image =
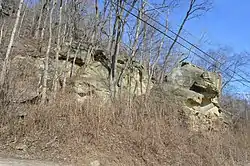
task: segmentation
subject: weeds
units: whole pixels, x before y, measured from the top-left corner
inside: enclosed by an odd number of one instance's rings
[[[36,158],[52,160],[65,160],[79,164],[91,159],[98,159],[103,163],[109,165],[235,165],[248,162],[249,157],[248,153],[250,149],[249,133],[243,126],[240,130],[226,129],[216,132],[190,132],[183,120],[182,110],[177,105],[166,103],[164,98],[156,101],[152,95],[146,102],[141,99],[136,99],[129,108],[128,103],[120,101],[112,104],[103,102],[97,99],[90,99],[81,105],[77,104],[69,92],[69,94],[62,94],[52,103],[45,105],[18,104],[3,108],[0,113],[0,136],[1,150],[10,154],[21,155],[31,158]]]

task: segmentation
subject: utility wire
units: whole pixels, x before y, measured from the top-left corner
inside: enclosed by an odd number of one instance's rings
[[[152,25],[146,21],[140,18],[138,18],[138,16],[133,13],[129,11],[124,7],[120,5],[117,5],[122,8],[127,12],[133,16],[139,19],[157,31],[161,33],[167,37],[172,40],[174,40],[174,38],[170,36],[161,30],[160,30],[153,25]],[[210,58],[215,62],[220,63],[218,64],[222,65],[222,63],[218,61],[213,57],[201,49],[184,38],[179,35],[180,40],[181,39],[190,45],[195,48],[202,53]],[[212,63],[197,53],[191,50],[186,46],[178,41],[176,43],[193,53],[195,55],[202,59],[208,63],[213,65]],[[167,27],[150,16],[144,13],[146,16],[158,24],[169,30],[169,32],[170,32],[177,36],[179,34],[177,34],[173,31]],[[227,70],[231,71],[234,74],[238,76],[243,80],[246,82],[250,83],[250,81],[245,78],[239,74],[234,71],[230,69]],[[224,71],[224,73],[228,75],[228,76],[233,78],[234,77],[230,75],[223,70],[219,68],[220,70]],[[132,8],[138,11],[140,10],[135,7]],[[124,1],[127,5],[131,6],[130,4]],[[246,86],[245,84],[240,81],[239,82]],[[116,5],[118,4],[114,2],[113,2],[111,2],[115,4]],[[250,77],[250,76],[244,73],[246,75]]]
[[[215,62],[220,64],[221,65],[223,64],[217,60],[213,57],[201,49],[197,46],[186,39],[179,35],[175,32],[169,28],[167,27],[163,24],[153,18],[149,15],[145,13],[144,13],[148,18],[152,20],[156,23],[163,27],[168,29],[168,31],[172,33],[176,36],[178,35],[178,37],[196,49],[202,53],[210,58]],[[246,79],[234,71],[230,69],[227,69],[234,73],[238,76],[243,79]],[[250,76],[246,73],[243,71],[239,69],[238,70],[250,78]],[[132,8],[136,10],[139,12],[139,9],[135,7]],[[124,3],[125,3],[130,6],[132,5],[124,1]],[[250,83],[250,81],[246,80],[248,81],[245,81]],[[149,4],[148,2],[145,3]],[[158,9],[157,11],[159,12]]]
[[[144,0],[143,0],[147,5],[153,8],[154,9],[146,10],[145,13],[149,11],[154,11],[154,10],[158,12],[159,14],[163,15],[163,12],[159,10],[161,8],[157,7],[156,7],[148,2]],[[200,39],[198,37],[194,35],[190,32],[184,28],[183,27],[183,31],[187,33],[189,35],[196,39]],[[209,42],[208,45],[217,46],[213,43]],[[181,27],[179,25],[175,24],[177,27]],[[163,6],[166,7],[170,7],[168,6]]]
[[[198,50],[203,53],[210,58],[216,62],[219,62],[220,66],[221,65],[223,64],[208,54],[197,46],[187,40],[181,36],[179,34],[179,38],[186,42]],[[154,10],[156,11],[160,14],[162,15],[163,13],[156,8],[148,2],[143,0],[146,4],[153,8],[153,9],[150,10]],[[147,16],[152,20],[157,23],[161,26],[165,28],[166,28],[163,24],[156,20],[146,14],[145,15]],[[198,38],[191,33],[184,29],[183,30],[185,31],[190,35],[197,39]],[[169,31],[170,32],[177,36],[177,33],[176,33],[172,30],[169,28],[167,28]],[[246,73],[240,69],[237,69],[241,72],[247,76],[250,77],[250,75]],[[134,10],[135,8],[138,12],[139,10],[139,9],[134,7]],[[126,3],[129,5],[131,4]]]
[[[119,6],[121,8],[136,18],[141,20],[143,22],[150,26],[152,28],[164,35],[170,39],[174,41],[174,38],[170,36],[161,30],[157,28],[153,25],[144,20],[145,19],[140,18],[135,14],[131,12],[124,7],[115,2],[110,1],[112,3]],[[195,55],[207,62],[207,63],[212,64],[212,63],[197,53],[191,50],[186,46],[178,41],[175,42]],[[187,43],[195,48],[206,55],[212,59],[216,62],[218,62],[218,61],[204,51],[199,48],[190,42],[183,38],[184,37],[178,36],[183,40],[187,42]],[[240,75],[230,69],[227,70],[229,70],[238,76],[243,80],[249,83],[250,83],[250,81],[246,79]],[[149,16],[145,14],[146,16],[150,18],[157,23],[162,26],[164,25],[160,23]],[[241,84],[250,88],[250,86],[249,86],[244,83],[240,81],[239,81]],[[225,74],[232,78],[233,78],[233,76],[224,71]],[[177,35],[177,34],[168,28],[164,26],[166,28],[173,33]],[[132,7],[138,11],[140,10],[134,7]],[[125,3],[127,4],[131,6],[131,5],[126,2]],[[220,67],[219,69],[221,70]]]

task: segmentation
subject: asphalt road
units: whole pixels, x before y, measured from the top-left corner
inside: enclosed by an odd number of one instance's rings
[[[25,160],[21,159],[5,158],[1,158],[0,156],[0,166],[62,166],[61,164],[51,163],[53,162],[48,162],[33,160]]]

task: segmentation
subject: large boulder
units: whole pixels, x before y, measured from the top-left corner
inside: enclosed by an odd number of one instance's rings
[[[223,123],[228,123],[227,113],[220,107],[219,100],[221,93],[221,77],[219,73],[211,72],[205,70],[199,67],[187,62],[181,63],[168,74],[167,77],[166,82],[162,85],[161,90],[169,93],[171,97],[177,100],[182,102],[182,105],[184,109],[191,121],[190,122],[192,129],[197,130],[201,128],[208,127],[211,129],[212,121],[222,120]]]
[[[65,72],[67,80],[66,90],[71,92],[75,95],[76,99],[81,102],[90,96],[94,96],[106,99],[110,97],[109,78],[110,66],[110,59],[103,50],[99,49],[94,51],[88,60],[88,64],[85,64],[87,53],[87,49],[84,47],[78,47],[73,45],[68,55],[70,56],[66,62],[68,50],[67,47],[62,49],[60,54],[58,67],[59,67],[58,77],[61,84],[63,80],[64,74]],[[16,84],[15,93],[15,97],[11,101],[20,102],[24,102],[36,98],[40,95],[42,88],[44,65],[45,56],[25,56],[17,55],[12,60],[13,78],[17,79]],[[129,65],[126,65],[130,57],[125,55],[118,58],[116,74],[117,82],[116,88],[119,95],[124,95],[129,94],[135,96],[143,94],[147,91],[146,90],[148,79],[146,72],[142,65],[135,61],[130,60]],[[55,72],[55,52],[53,49],[50,54],[48,77],[48,93],[50,93]],[[72,65],[75,55],[76,56],[74,68]],[[75,49],[79,49],[77,54]]]
[[[12,58],[10,70],[8,73],[8,76],[6,82],[9,83],[6,90],[7,95],[6,93],[7,99],[8,101],[20,103],[28,101],[35,99],[39,96],[39,90],[41,85],[42,71],[43,61],[39,59],[35,59],[31,57],[25,57],[18,55],[13,59]]]
[[[199,103],[200,107],[205,106],[211,103],[214,103],[216,107],[220,107],[218,105],[218,100],[220,96],[221,92],[221,77],[218,73],[206,71],[194,65],[189,63],[184,62],[180,64],[175,68],[174,68],[167,78],[167,83],[181,89],[180,94],[184,92],[181,91],[188,91],[186,92],[185,92],[187,97],[188,97],[189,104],[196,106],[195,101],[198,96],[200,97],[201,103]],[[190,95],[194,97],[190,99]]]
[[[109,98],[110,96],[109,80],[110,62],[109,58],[105,54],[105,53],[99,50],[97,55],[95,54],[92,61],[87,65],[81,66],[76,73],[74,79],[72,79],[70,85],[73,86],[74,91],[79,95],[79,100],[84,99],[89,95],[95,95],[104,98]],[[117,82],[116,87],[118,95],[124,94],[128,94],[136,96],[144,94],[146,90],[148,79],[146,72],[142,65],[133,60],[128,67],[125,67],[129,57],[118,58],[117,65],[117,71],[116,76]]]
[[[92,95],[106,99],[110,97],[109,76],[111,61],[108,55],[105,50],[101,49],[97,49],[93,51],[90,57],[88,57],[88,49],[89,45],[88,43],[84,43],[81,45],[74,43],[70,46],[72,51],[68,54],[69,56],[68,60],[71,64],[75,57],[75,62],[78,68],[75,72],[73,78],[69,79],[68,86],[71,90],[77,94],[77,100],[81,101],[85,100],[88,96],[92,96]],[[130,60],[128,55],[119,55],[117,62],[116,76],[117,82],[116,87],[118,95],[128,94],[136,96],[140,95],[145,93],[148,82],[148,79],[145,68],[141,64],[134,60]],[[63,48],[60,54],[59,60],[64,61],[67,59],[67,54],[69,45],[70,44],[66,43],[66,47]],[[89,63],[85,64],[86,60]],[[149,86],[152,86],[151,81]],[[130,62],[129,65],[125,63]]]

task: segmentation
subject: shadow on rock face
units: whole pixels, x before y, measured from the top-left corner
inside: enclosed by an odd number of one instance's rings
[[[221,118],[223,122],[229,120],[224,116],[225,114],[220,106],[219,101],[220,96],[221,92],[221,78],[218,73],[205,71],[205,70],[192,64],[185,62],[183,62],[173,69],[172,72],[168,75],[167,80],[162,86],[161,90],[167,93],[173,98],[179,101],[182,101],[184,109],[191,119],[190,124],[193,124],[192,128],[195,130],[199,130],[203,124],[200,123],[205,123],[208,119],[214,121]],[[203,127],[207,126],[206,123]]]

